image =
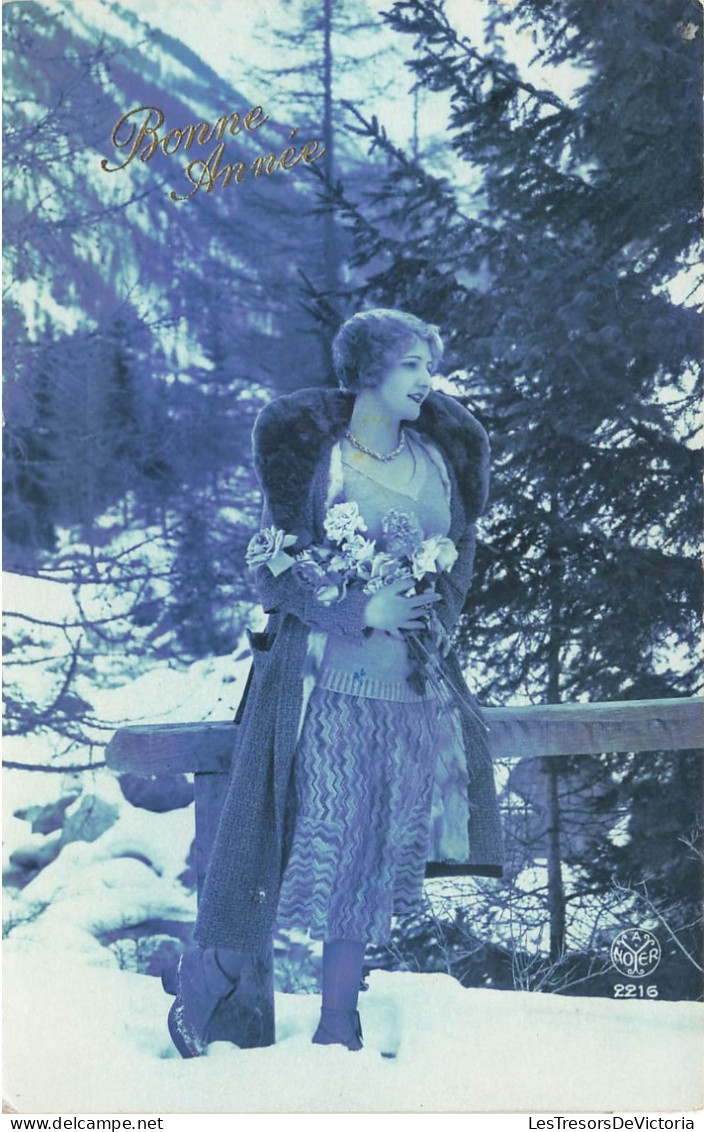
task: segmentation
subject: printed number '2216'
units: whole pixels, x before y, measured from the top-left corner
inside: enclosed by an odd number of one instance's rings
[[[632,984],[614,984],[614,998],[641,998],[645,997],[652,998],[657,998],[659,994],[657,984],[646,985]]]

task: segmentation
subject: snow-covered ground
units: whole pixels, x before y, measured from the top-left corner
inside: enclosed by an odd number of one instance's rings
[[[19,848],[29,852],[62,838],[60,853],[27,884],[7,892],[4,955],[4,1099],[20,1113],[471,1112],[685,1112],[703,1103],[704,1008],[698,1003],[565,997],[532,993],[466,989],[447,975],[375,971],[360,1002],[366,1047],[359,1053],[310,1045],[320,1003],[316,994],[277,994],[277,1043],[271,1048],[247,1051],[216,1043],[207,1058],[183,1062],[171,1045],[165,1023],[169,1002],[158,979],[136,972],[136,942],[129,929],[146,921],[192,922],[196,902],[179,881],[193,833],[193,806],[161,814],[138,809],[127,803],[109,770],[55,774],[6,769],[3,801],[5,858]],[[77,685],[103,720],[145,722],[231,717],[247,661],[223,657],[193,665],[187,672],[161,665],[123,685],[114,679],[91,683],[87,673]],[[18,607],[70,621],[74,614],[67,588],[25,579],[11,591]],[[4,757],[22,763],[44,763],[54,756],[48,735],[34,734],[7,740]],[[69,803],[54,830],[31,832],[28,808],[52,805],[62,798]]]
[[[241,1050],[218,1042],[207,1058],[183,1062],[171,1048],[165,1026],[167,1000],[157,979],[92,964],[79,950],[14,944],[8,941],[5,962],[5,1097],[19,1112],[86,1113],[404,1112],[689,1111],[702,1102],[702,1008],[694,1003],[627,1002],[465,989],[447,975],[375,972],[361,1004],[366,1045],[361,1052],[310,1045],[320,1003],[315,995],[277,995],[277,1043],[267,1049]],[[379,1050],[397,1049],[396,1058],[381,1058]]]

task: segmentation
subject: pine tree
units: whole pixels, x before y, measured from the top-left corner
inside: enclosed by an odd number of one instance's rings
[[[285,0],[281,10],[286,18],[279,26],[266,29],[271,40],[277,47],[277,68],[270,73],[284,103],[290,105],[297,127],[304,126],[322,136],[326,160],[310,170],[311,213],[315,216],[320,235],[318,259],[302,272],[301,304],[323,345],[323,367],[326,378],[332,375],[331,342],[340,320],[343,283],[349,276],[350,241],[331,204],[336,179],[342,175],[347,184],[367,183],[370,176],[370,159],[364,155],[350,123],[355,115],[347,100],[354,89],[354,106],[388,100],[390,105],[403,100],[404,93],[388,75],[396,62],[396,75],[401,62],[400,53],[375,4],[343,0]]]
[[[397,0],[387,18],[398,31],[414,37],[413,71],[424,88],[447,92],[451,105],[448,141],[456,159],[455,176],[442,177],[393,146],[379,123],[359,118],[360,132],[394,159],[393,169],[363,200],[339,190],[336,203],[356,237],[357,260],[368,276],[351,300],[399,306],[442,325],[448,342],[448,368],[461,367],[468,377],[455,388],[481,416],[492,438],[494,481],[461,647],[491,701],[505,702],[516,694],[548,702],[586,698],[646,698],[691,694],[698,678],[696,611],[699,604],[695,422],[699,316],[682,295],[697,233],[698,170],[692,138],[698,125],[700,13],[692,0],[619,3],[522,2],[492,14],[485,44],[475,44],[459,35],[436,0]],[[553,958],[565,949],[565,901],[562,874],[566,806],[555,760],[548,762],[549,847]],[[534,35],[542,72],[521,73],[500,44],[501,29],[508,23]],[[677,791],[679,835],[686,835],[696,820],[697,796],[683,779]],[[677,882],[679,845],[671,839],[661,872],[690,910],[693,896]],[[634,829],[644,793],[660,789],[661,763],[638,771],[642,793],[629,799]],[[584,768],[566,766],[569,789],[576,790]]]
[[[134,13],[114,11],[124,42],[100,26],[102,8],[69,1],[51,12],[31,1],[4,6],[5,318],[6,399],[5,568],[59,579],[76,594],[79,650],[66,661],[64,706],[79,680],[100,683],[113,660],[127,684],[144,658],[189,661],[194,654],[231,649],[242,631],[246,600],[254,597],[244,566],[243,548],[256,521],[250,435],[254,415],[272,389],[321,379],[322,366],[291,297],[317,251],[310,212],[311,190],[297,170],[262,175],[179,206],[167,195],[183,178],[182,160],[161,153],[111,174],[100,169],[100,158],[111,154],[111,131],[127,108],[154,102],[170,124],[193,121],[193,104],[244,108],[254,104],[176,39],[150,30]],[[86,708],[72,715],[70,737],[57,703],[34,704],[29,665],[19,658],[31,645],[21,617],[8,622],[8,646],[16,663],[6,690],[17,729],[38,728],[51,749],[65,753],[64,739],[90,746],[94,721]],[[282,152],[290,130],[272,120],[260,134],[228,139],[228,159],[251,162],[260,152]],[[90,594],[100,591],[112,611],[95,617]],[[41,625],[32,631],[33,659],[47,638]],[[205,527],[200,545],[191,523],[194,514]]]

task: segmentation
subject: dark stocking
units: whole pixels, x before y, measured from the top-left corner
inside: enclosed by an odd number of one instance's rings
[[[322,1004],[324,1009],[352,1011],[356,1010],[362,972],[365,949],[365,943],[353,940],[339,939],[324,943],[322,973]]]

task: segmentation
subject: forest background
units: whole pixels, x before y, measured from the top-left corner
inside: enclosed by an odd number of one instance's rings
[[[699,207],[701,5],[694,0],[471,0],[467,2],[310,0],[208,5],[199,37],[191,6],[143,5],[138,12],[106,0],[43,4],[4,4],[5,413],[4,462],[6,768],[25,783],[27,803],[13,813],[29,830],[6,864],[5,879],[12,897],[26,896],[73,841],[98,841],[118,816],[100,797],[105,744],[116,726],[165,718],[158,701],[146,719],[136,689],[147,673],[196,681],[206,658],[218,658],[219,683],[202,715],[227,718],[221,691],[247,656],[242,632],[255,614],[243,553],[259,517],[249,438],[256,411],[271,397],[305,386],[332,384],[330,341],[341,319],[364,306],[393,306],[440,325],[447,345],[441,383],[480,417],[493,442],[491,502],[481,524],[476,577],[457,639],[472,688],[486,705],[691,697],[701,679],[697,409],[700,318],[695,295]],[[612,994],[609,944],[619,927],[651,928],[663,942],[660,994],[672,998],[701,998],[701,758],[696,751],[521,762],[499,768],[508,852],[506,882],[456,882],[377,959],[381,965],[450,971],[466,985]],[[122,163],[111,134],[122,114],[145,105],[161,109],[168,130],[261,106],[270,120],[226,139],[227,161],[245,163],[248,175],[173,201],[191,189],[182,171],[197,149]],[[105,932],[101,941],[140,970],[159,974],[188,939],[191,926],[146,915]],[[120,778],[122,796],[149,814],[190,804],[192,783]],[[277,945],[292,985],[316,981],[312,949],[282,936]],[[326,149],[325,159],[252,169],[254,159],[315,139]],[[12,904],[5,931],[45,914],[46,904],[26,898]],[[193,868],[185,860],[181,884],[193,891]]]

